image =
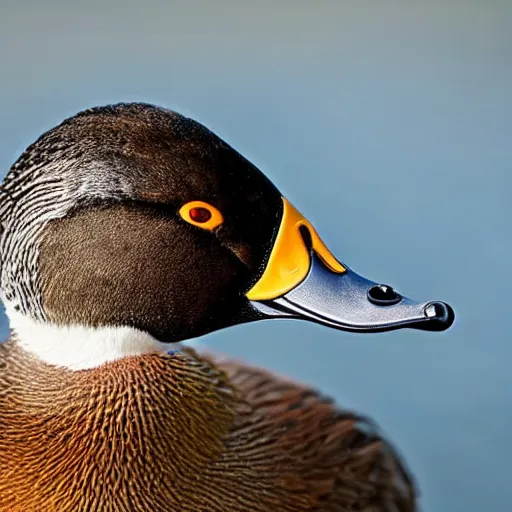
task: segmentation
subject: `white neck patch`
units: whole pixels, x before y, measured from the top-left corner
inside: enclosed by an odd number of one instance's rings
[[[19,344],[23,349],[35,355],[48,364],[63,367],[72,370],[83,370],[96,368],[102,365],[125,357],[156,353],[166,353],[169,349],[169,345],[159,341],[147,333],[127,326],[115,327],[100,327],[96,328],[77,325],[61,326],[32,319],[15,311],[9,304],[5,304],[11,328],[16,333]]]

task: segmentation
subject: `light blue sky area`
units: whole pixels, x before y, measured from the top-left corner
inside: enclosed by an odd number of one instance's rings
[[[455,307],[458,323],[445,334],[404,331],[374,335],[352,335],[305,323],[278,321],[241,326],[207,336],[203,341],[212,347],[303,380],[336,397],[339,403],[373,416],[402,450],[421,485],[425,510],[439,512],[509,512],[512,454],[512,341],[509,333],[511,288],[512,82],[512,3],[504,1],[358,1],[158,2],[35,2],[7,0],[0,5],[0,169],[5,173],[18,154],[43,131],[84,107],[124,100],[143,100],[170,107],[204,122],[265,171],[293,203],[310,217],[335,254],[357,271],[374,280],[388,282],[415,299],[444,299]]]

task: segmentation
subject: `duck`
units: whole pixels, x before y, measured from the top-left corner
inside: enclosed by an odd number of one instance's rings
[[[385,439],[372,419],[341,407],[316,389],[249,364],[187,346],[184,342],[231,326],[264,320],[290,318],[351,332],[377,332],[401,328],[443,331],[454,322],[453,308],[441,301],[415,302],[386,285],[363,278],[334,256],[312,225],[260,170],[205,126],[171,110],[143,103],[123,103],[85,109],[42,135],[24,151],[8,172],[0,188],[0,292],[10,324],[10,338],[0,346],[0,511],[13,512],[172,512],[269,512],[417,511],[418,493],[415,480],[398,450]]]

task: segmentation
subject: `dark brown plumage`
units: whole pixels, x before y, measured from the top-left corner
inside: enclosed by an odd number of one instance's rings
[[[189,349],[165,356],[151,355],[124,359],[94,370],[77,372],[53,368],[25,353],[12,340],[1,348],[0,399],[0,510],[16,512],[79,511],[199,511],[266,512],[271,510],[333,512],[406,512],[415,510],[415,494],[413,485],[397,453],[379,435],[372,424],[354,413],[337,410],[330,401],[309,388],[234,361],[198,356]]]
[[[368,421],[351,412],[340,410],[313,390],[264,371],[186,349],[125,357],[77,370],[47,362],[28,351],[15,329],[6,345],[0,345],[0,512],[180,512],[304,512],[408,512],[416,510],[415,487],[399,456]],[[35,326],[48,325],[60,333],[75,325],[93,334],[105,327],[122,327],[162,342],[174,342],[263,316],[248,301],[245,293],[262,275],[283,214],[280,193],[254,166],[203,126],[172,112],[145,105],[120,105],[83,112],[48,132],[26,150],[7,175],[0,193],[2,295],[11,312]],[[222,211],[224,224],[211,232],[186,223],[178,213],[181,205],[200,198]],[[37,348],[39,334],[35,331],[29,345]],[[68,337],[62,343],[76,342]]]

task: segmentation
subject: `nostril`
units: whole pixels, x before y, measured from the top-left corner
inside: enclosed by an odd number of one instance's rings
[[[378,284],[373,286],[368,290],[367,294],[369,301],[376,305],[383,306],[387,306],[396,304],[401,301],[402,297],[390,286],[381,284]]]

